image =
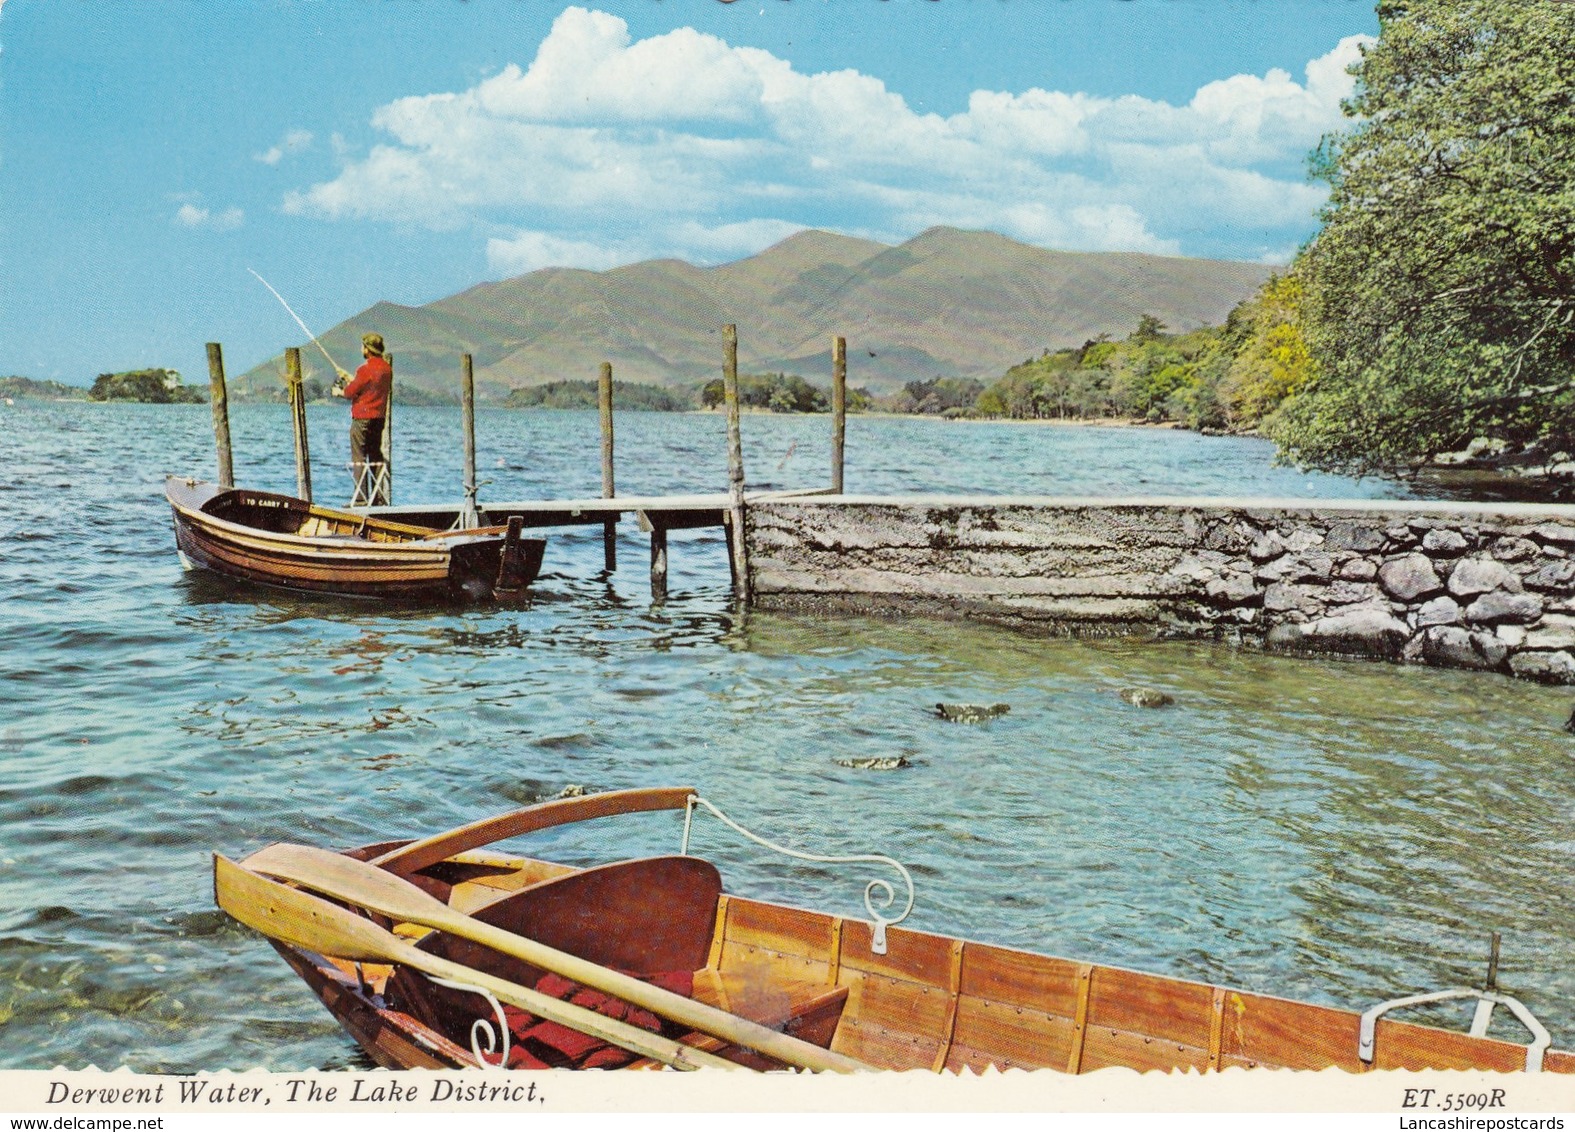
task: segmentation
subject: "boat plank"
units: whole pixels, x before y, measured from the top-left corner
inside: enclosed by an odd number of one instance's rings
[[[1225,991],[1220,1032],[1220,1063],[1275,1066],[1303,1070],[1314,1070],[1333,1067],[1349,1072],[1362,1072],[1366,1067],[1358,1056],[1359,1016],[1329,1007],[1243,992]]]
[[[1092,1029],[1128,1031],[1173,1044],[1203,1049],[1207,1061],[1211,1023],[1213,988],[1207,985],[1109,967],[1095,967],[1088,1011],[1088,1026]]]
[[[1208,1067],[1208,1048],[1158,1038],[1147,1034],[1101,1026],[1089,1027],[1084,1044],[1080,1071],[1084,1073],[1107,1067],[1124,1067],[1141,1071],[1191,1068],[1201,1073]]]
[[[1002,1069],[1009,1067],[1065,1069],[1073,1046],[1073,1021],[1071,1017],[965,995],[959,1000],[951,1053],[945,1066],[953,1070],[966,1066],[978,1070],[991,1063]]]
[[[1468,1034],[1380,1018],[1376,1031],[1374,1069],[1472,1069],[1496,1071],[1515,1071],[1523,1069],[1525,1064],[1525,1046],[1491,1039],[1474,1039]]]
[[[1026,953],[978,943],[969,943],[963,954],[960,988],[962,995],[1004,1004],[1028,1006],[1070,1018],[1075,1016],[1079,991],[1079,964],[1063,959]]]
[[[733,897],[730,904],[727,926],[727,942],[750,946],[783,954],[801,956],[829,965],[834,939],[832,918],[824,914]]]
[[[908,1068],[933,1064],[945,1046],[945,1028],[953,999],[944,990],[919,984],[905,979],[851,972],[844,966],[843,977],[850,994],[833,1050],[878,1066]]]
[[[871,924],[861,920],[847,920],[843,928],[841,965],[844,970],[892,977],[937,988],[950,988],[952,966],[952,940],[947,937],[893,928],[887,930],[887,954],[875,954],[871,948],[873,933]]]

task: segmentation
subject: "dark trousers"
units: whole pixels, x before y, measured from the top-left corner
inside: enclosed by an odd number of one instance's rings
[[[379,474],[383,463],[382,444],[386,418],[352,419],[350,431],[351,467],[355,487],[351,505],[379,505],[387,502]],[[369,471],[366,465],[375,465]]]
[[[382,439],[385,426],[385,417],[372,419],[355,419],[351,421],[350,436],[351,462],[356,465],[382,462]]]

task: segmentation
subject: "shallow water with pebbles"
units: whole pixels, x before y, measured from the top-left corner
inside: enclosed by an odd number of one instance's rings
[[[777,842],[821,853],[887,852],[911,866],[919,889],[911,926],[1346,1006],[1480,979],[1491,929],[1505,933],[1501,983],[1541,1015],[1563,1048],[1575,1047],[1575,921],[1567,867],[1575,842],[1575,739],[1563,731],[1570,693],[1487,675],[1272,657],[1206,644],[1047,640],[946,622],[746,615],[731,604],[719,533],[674,534],[669,600],[650,601],[644,540],[627,523],[618,574],[602,575],[600,535],[551,533],[544,574],[526,601],[465,608],[385,608],[238,589],[179,569],[161,488],[164,473],[211,473],[208,408],[21,403],[3,408],[9,458],[0,475],[0,1068],[127,1065],[144,1071],[365,1066],[362,1056],[265,943],[212,907],[209,852],[243,853],[275,839],[339,846],[431,831],[579,788],[692,784],[739,821]],[[1399,485],[1310,477],[1272,466],[1264,443],[1148,430],[1035,428],[855,417],[848,438],[850,490],[1331,497],[1404,495]],[[595,415],[482,410],[478,424],[484,499],[599,494]],[[722,420],[714,415],[619,414],[620,492],[716,491],[727,482]],[[866,872],[776,859],[702,817],[694,839],[735,891],[858,915]],[[460,482],[458,409],[405,409],[395,414],[396,500],[454,500]],[[750,487],[809,487],[825,480],[827,420],[760,416],[744,420]],[[520,846],[575,862],[676,849],[680,818],[669,813],[554,831]],[[280,407],[234,407],[237,478],[254,487],[293,489],[288,420]],[[342,497],[343,408],[312,408],[319,497]],[[940,702],[1010,706],[971,723],[942,718]],[[1122,699],[1134,687],[1173,698],[1158,708]]]

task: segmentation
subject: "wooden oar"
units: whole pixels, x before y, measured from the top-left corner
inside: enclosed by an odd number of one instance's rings
[[[298,947],[347,960],[395,963],[489,991],[500,1001],[681,1070],[692,1070],[703,1066],[734,1071],[743,1067],[722,1058],[423,951],[355,913],[310,894],[269,879],[215,853],[214,876],[216,902],[232,917],[272,938]]]
[[[409,882],[382,869],[335,852],[309,846],[280,843],[268,847],[246,859],[245,867],[286,879],[401,921],[426,926],[475,942],[652,1011],[661,1016],[796,1067],[819,1071],[852,1072],[874,1068],[848,1057],[508,931],[456,911]]]

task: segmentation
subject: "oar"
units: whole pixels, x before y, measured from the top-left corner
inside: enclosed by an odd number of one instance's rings
[[[398,964],[489,991],[500,1001],[514,1005],[541,1017],[684,1071],[703,1066],[736,1071],[741,1065],[463,965],[426,953],[352,911],[262,876],[215,853],[214,876],[216,902],[232,917],[272,938],[319,953],[353,961],[369,960]]]
[[[248,858],[245,867],[286,879],[404,922],[430,927],[480,944],[627,1001],[689,1027],[751,1049],[792,1066],[819,1071],[851,1072],[873,1068],[853,1059],[519,935],[460,913],[407,881],[380,868],[331,851],[303,845],[273,844]]]

